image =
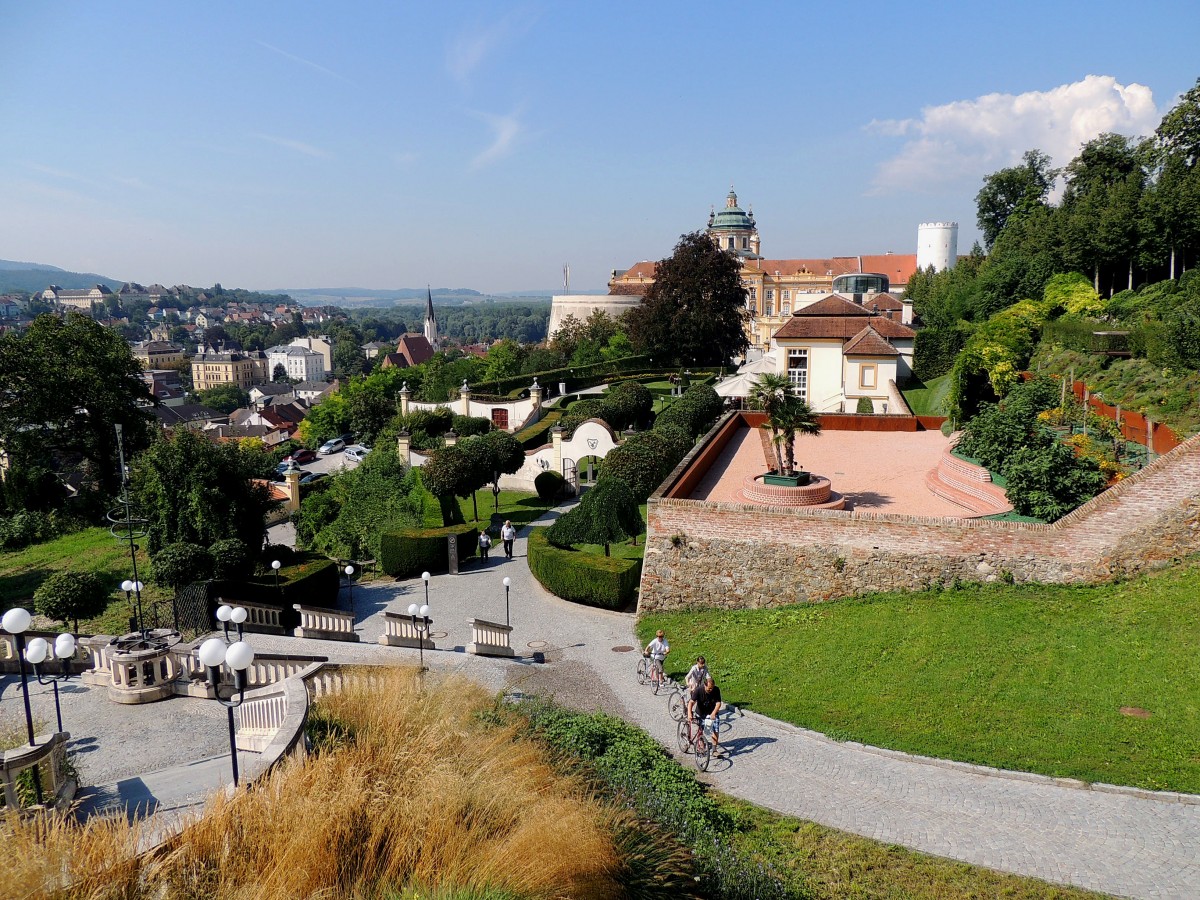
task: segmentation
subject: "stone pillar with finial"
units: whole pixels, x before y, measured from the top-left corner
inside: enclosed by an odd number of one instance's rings
[[[471,390],[465,378],[459,390],[460,394],[461,408],[461,414],[464,416],[470,416],[470,406]]]
[[[541,408],[543,396],[543,388],[539,385],[536,375],[530,388],[530,396],[534,410]]]
[[[404,381],[400,390],[398,393],[400,402],[400,412],[403,417],[409,415],[409,408],[411,392],[406,381]]]
[[[411,436],[408,431],[402,429],[397,436],[397,454],[400,461],[406,465],[411,465]]]
[[[458,440],[458,436],[456,432],[451,429],[444,434],[444,443],[446,447],[451,447],[456,445]]]
[[[563,442],[564,430],[560,425],[556,425],[550,429],[552,444],[554,463],[554,470],[561,474],[563,466],[562,444]]]
[[[294,461],[290,461],[288,467],[284,472],[284,482],[287,495],[286,508],[290,514],[300,510],[300,484],[301,472]]]

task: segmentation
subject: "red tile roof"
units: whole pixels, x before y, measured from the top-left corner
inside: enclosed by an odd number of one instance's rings
[[[405,358],[409,366],[415,366],[425,362],[432,358],[434,351],[426,337],[422,334],[406,333],[399,338],[396,352]]]
[[[885,294],[866,295],[863,300],[863,306],[868,309],[878,312],[892,310],[903,311],[903,305],[894,295],[883,293]]]
[[[859,304],[839,294],[829,294],[820,300],[796,310],[792,315],[797,316],[812,317],[835,316],[870,317],[873,313]]]
[[[859,257],[835,257],[833,258],[787,259],[767,259],[747,261],[745,270],[759,270],[771,276],[777,271],[783,276],[808,273],[820,276],[833,276],[859,272]]]
[[[882,316],[871,316],[868,311],[869,318],[865,319],[860,315],[828,315],[804,316],[803,311],[794,315],[774,333],[775,339],[802,338],[832,339],[839,338],[844,341],[860,334],[865,324],[883,337],[890,339],[912,339],[916,334],[906,326]]]
[[[843,347],[843,355],[870,356],[898,356],[900,352],[869,325],[853,337]]]
[[[892,286],[896,287],[905,285],[917,267],[915,254],[885,254],[861,256],[861,271],[865,273],[875,273],[884,274],[888,276]]]

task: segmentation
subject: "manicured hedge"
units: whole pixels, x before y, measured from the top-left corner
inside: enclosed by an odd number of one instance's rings
[[[396,577],[411,577],[424,571],[443,572],[449,569],[448,536],[456,536],[459,560],[464,560],[475,555],[479,533],[478,529],[471,524],[436,528],[415,528],[382,535],[379,564],[386,574]]]
[[[544,528],[536,527],[530,530],[527,545],[529,570],[547,590],[563,599],[613,609],[622,609],[633,600],[640,580],[641,561],[601,556],[553,547],[547,540]]]
[[[230,604],[245,602],[279,606],[284,612],[283,623],[286,628],[295,625],[293,604],[326,608],[336,608],[342,575],[336,561],[314,554],[299,553],[292,564],[283,566],[279,572],[279,586],[277,590],[274,572],[248,579],[230,580],[214,580],[208,583],[206,594],[209,599],[209,622],[212,618],[219,601]]]
[[[562,410],[551,410],[546,412],[540,420],[532,425],[515,433],[514,437],[519,441],[525,450],[531,450],[552,442],[548,431],[559,422],[563,415]]]
[[[559,383],[566,383],[568,392],[600,383],[616,375],[645,368],[650,358],[644,355],[635,355],[620,359],[581,366],[566,367],[537,373],[530,373],[497,380],[486,381],[481,387],[485,385],[497,395],[515,395],[530,387],[535,377],[544,388],[556,390]]]
[[[918,330],[914,342],[913,375],[924,382],[948,373],[953,366],[957,355],[965,345],[970,333],[968,329],[957,326],[933,328],[928,327]]]

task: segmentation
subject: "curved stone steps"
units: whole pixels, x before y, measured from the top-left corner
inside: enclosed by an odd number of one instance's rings
[[[926,474],[926,485],[932,493],[979,516],[1004,513],[1013,510],[1003,489],[992,483],[990,474],[987,470],[952,455],[949,451],[944,451],[939,461],[939,465]]]

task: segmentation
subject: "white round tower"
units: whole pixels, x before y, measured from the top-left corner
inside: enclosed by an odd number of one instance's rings
[[[917,267],[922,270],[932,265],[937,272],[952,268],[956,264],[958,252],[957,247],[958,223],[954,222],[919,223],[918,230],[917,257]]]

